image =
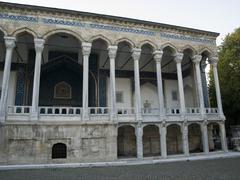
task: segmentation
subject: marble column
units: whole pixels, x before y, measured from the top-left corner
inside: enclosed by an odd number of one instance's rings
[[[224,152],[228,152],[228,148],[227,144],[226,133],[225,126],[224,122],[222,122],[218,125],[220,126],[220,131],[221,141],[222,149]]]
[[[184,117],[185,115],[186,110],[185,109],[185,100],[184,93],[183,82],[182,71],[181,64],[183,57],[183,53],[177,53],[174,59],[176,63],[177,70],[178,86],[179,93],[180,107],[181,116]]]
[[[202,83],[203,93],[204,101],[204,105],[206,108],[210,107],[209,100],[209,96],[207,84],[206,72],[207,62],[206,64],[206,60],[204,57],[203,62],[199,63],[201,64],[201,77]]]
[[[0,123],[3,122],[5,122],[6,117],[7,105],[8,92],[9,88],[9,84],[11,68],[11,62],[12,58],[13,50],[15,46],[15,38],[13,37],[4,37],[6,49],[5,59],[4,68],[2,84],[2,88],[0,104]]]
[[[159,130],[160,132],[160,139],[161,153],[162,158],[167,158],[167,150],[166,137],[167,131],[166,124],[164,123],[162,123]]]
[[[115,46],[109,46],[108,49],[108,53],[110,61],[110,119],[113,120],[116,118],[116,96],[115,79],[115,60],[117,52],[117,48],[119,47]]]
[[[34,77],[33,84],[32,104],[31,115],[31,119],[34,120],[38,120],[38,114],[39,98],[40,80],[41,72],[41,68],[42,54],[44,47],[44,42],[46,42],[42,39],[34,39],[35,49],[36,54],[35,59]]]
[[[213,67],[214,78],[215,86],[216,96],[217,100],[218,112],[221,118],[222,117],[224,120],[225,118],[223,112],[222,103],[220,89],[218,75],[217,64],[219,59],[217,58],[219,57],[210,57],[209,60],[210,58],[210,62]]]
[[[141,54],[141,49],[135,48],[132,51],[132,55],[134,62],[134,75],[135,91],[135,108],[136,120],[140,120],[142,119],[141,116],[141,104],[140,87],[140,81],[139,66],[139,62]]]
[[[163,120],[165,119],[164,101],[163,88],[162,79],[161,64],[163,53],[163,51],[155,51],[154,53],[154,57],[156,64],[157,81],[158,93],[159,109],[160,119]]]
[[[82,120],[87,120],[89,119],[88,102],[88,95],[89,87],[88,89],[89,81],[89,57],[91,52],[91,48],[92,44],[87,42],[83,42],[82,45],[83,63],[83,86],[82,103]]]
[[[194,59],[192,60],[194,64],[196,75],[197,83],[198,95],[200,110],[202,116],[204,116],[205,113],[204,108],[204,101],[203,92],[202,83],[201,76],[200,67],[200,63],[202,59],[202,56],[200,55],[196,55],[192,58]]]
[[[205,120],[201,125],[202,140],[203,148],[204,153],[207,154],[209,153],[209,149],[208,134],[207,123]]]
[[[137,152],[137,158],[142,159],[143,157],[143,144],[142,140],[143,134],[143,129],[141,124],[140,123],[136,126],[135,131],[136,138]]]
[[[189,148],[188,133],[188,124],[187,123],[183,123],[182,128],[182,132],[183,146],[184,155],[187,156],[189,156]]]

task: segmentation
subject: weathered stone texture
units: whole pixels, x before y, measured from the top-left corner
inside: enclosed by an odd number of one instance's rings
[[[116,140],[116,127],[111,124],[96,125],[98,124],[91,125],[83,124],[78,124],[74,125],[6,125],[5,127],[1,127],[1,133],[5,130],[7,135],[6,144],[1,135],[1,164],[7,163],[11,164],[40,163],[76,162],[107,161],[112,161],[117,158],[116,147],[117,147]],[[52,146],[56,143],[63,143],[67,145],[67,159],[52,159],[51,156]],[[3,144],[5,143],[5,147]]]

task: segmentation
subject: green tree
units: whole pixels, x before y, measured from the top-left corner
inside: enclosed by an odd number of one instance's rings
[[[219,79],[221,90],[222,100],[223,106],[223,110],[227,120],[226,122],[228,126],[233,125],[240,124],[240,27],[232,33],[227,35],[219,48],[219,58],[218,67]],[[212,68],[210,71],[209,91],[210,97],[210,101],[212,105],[216,106],[216,100],[214,82]]]

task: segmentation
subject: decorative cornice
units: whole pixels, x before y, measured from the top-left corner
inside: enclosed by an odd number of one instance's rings
[[[5,19],[15,21],[23,21],[33,23],[42,23],[48,25],[60,25],[71,26],[79,28],[102,29],[100,30],[129,33],[144,35],[149,36],[158,36],[158,35],[162,38],[172,39],[177,40],[191,41],[199,43],[215,45],[215,40],[203,38],[195,37],[188,35],[189,36],[178,34],[168,33],[162,32],[158,32],[149,30],[133,28],[128,27],[124,27],[116,25],[103,24],[97,23],[84,22],[75,20],[64,19],[54,18],[44,18],[32,16],[22,15],[4,13],[0,13],[0,19]]]
[[[96,21],[97,20],[101,20],[111,22],[115,24],[117,24],[117,22],[122,25],[126,25],[127,24],[144,28],[148,28],[161,30],[165,31],[166,30],[177,31],[181,33],[188,33],[194,35],[202,35],[209,36],[215,38],[220,34],[218,33],[190,28],[172,25],[166,24],[147,21],[135,19],[127,18],[120,17],[107,15],[99,14],[70,10],[54,8],[44,7],[38,6],[28,5],[13,3],[0,2],[0,8],[3,9],[8,9],[10,13],[11,12],[19,12],[19,10],[34,14],[35,14],[37,11],[39,15],[41,13],[45,14],[54,15],[53,17],[57,14],[67,17],[75,18],[79,19],[79,18],[83,19],[88,18]]]

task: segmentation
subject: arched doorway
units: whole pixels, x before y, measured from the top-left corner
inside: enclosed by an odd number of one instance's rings
[[[167,127],[167,153],[168,155],[179,154],[183,153],[183,144],[182,137],[181,128],[180,126],[176,124],[172,124]]]
[[[161,152],[160,151],[160,137],[159,130],[158,126],[154,125],[148,125],[143,128],[143,155],[146,156],[160,156]]]
[[[136,141],[135,128],[129,125],[125,125],[118,128],[117,146],[117,153],[119,158],[128,157],[136,157]]]
[[[195,123],[188,125],[188,135],[189,147],[189,151],[190,153],[194,153],[203,152],[202,136],[201,129],[200,125],[196,123]]]
[[[220,131],[219,124],[217,123],[209,123],[207,127],[208,127],[208,137],[209,147],[209,151],[217,151],[222,150],[221,140]]]

